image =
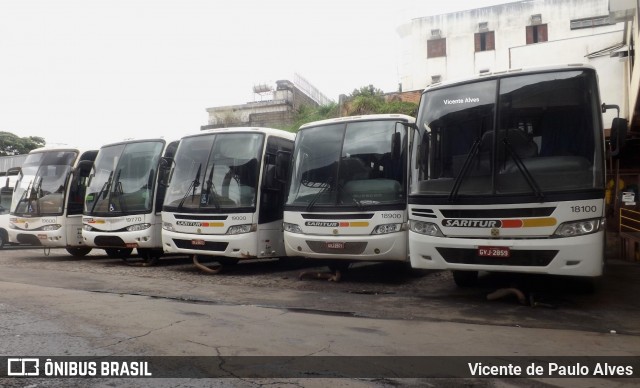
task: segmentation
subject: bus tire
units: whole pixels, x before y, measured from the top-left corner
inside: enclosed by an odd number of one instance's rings
[[[133,250],[132,248],[106,248],[104,249],[108,257],[113,258],[124,258],[129,257]]]
[[[83,257],[87,255],[92,249],[93,248],[85,247],[66,247],[67,252],[73,256],[76,257]]]
[[[122,259],[130,265],[135,265],[147,267],[148,266],[156,266],[159,262],[160,257],[163,255],[163,251],[158,249],[146,248],[137,248],[139,258],[140,257],[141,261],[137,262],[130,262],[126,257]]]
[[[2,249],[8,240],[7,232],[3,229],[0,229],[0,249]]]
[[[478,271],[467,271],[451,270],[454,281],[458,287],[471,287],[477,285],[478,275]]]

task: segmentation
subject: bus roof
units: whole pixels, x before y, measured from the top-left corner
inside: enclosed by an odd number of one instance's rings
[[[265,135],[281,137],[290,140],[295,140],[295,133],[290,132],[278,129],[263,127],[231,127],[227,128],[223,128],[209,129],[205,130],[192,134],[187,135],[182,138],[196,137],[209,134],[224,133],[242,133],[244,132],[249,133],[253,133],[257,132],[265,134]]]
[[[517,68],[492,72],[485,72],[472,76],[451,80],[445,81],[427,86],[423,92],[444,87],[488,79],[492,79],[515,75],[523,75],[559,71],[580,70],[584,70],[586,69],[595,71],[595,69],[592,65],[579,63],[575,63],[573,64],[537,66]]]
[[[326,125],[343,122],[371,121],[376,120],[403,120],[411,123],[415,122],[415,118],[407,115],[401,114],[373,114],[371,115],[347,116],[343,117],[321,120],[308,123],[303,125],[298,129],[300,130],[311,127]]]
[[[100,148],[108,147],[113,146],[125,144],[135,143],[142,142],[149,142],[158,141],[163,142],[166,144],[172,143],[166,139],[159,137],[157,138],[138,138],[126,139],[119,141],[102,145]]]

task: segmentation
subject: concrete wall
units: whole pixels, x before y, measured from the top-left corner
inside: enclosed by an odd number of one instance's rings
[[[272,91],[272,100],[263,101],[249,102],[245,104],[207,108],[209,117],[208,124],[201,129],[216,128],[234,126],[254,126],[275,127],[279,128],[293,124],[295,113],[302,105],[316,106],[318,105],[312,98],[308,96],[295,86],[292,82],[285,80],[277,81],[276,90]]]
[[[604,57],[589,59],[586,55],[622,42],[624,25],[620,23],[590,28],[571,29],[571,20],[609,15],[609,0],[537,0],[533,1],[521,1],[465,11],[413,19],[398,29],[401,41],[400,75],[403,89],[419,89],[430,85],[432,76],[439,75],[443,81],[472,76],[483,70],[497,71],[516,67],[546,65],[565,63],[584,63],[593,65],[598,70],[603,101],[627,107],[626,97],[624,93],[624,65],[614,58]],[[531,25],[531,15],[541,14],[542,24],[547,24],[548,41],[526,45],[526,27]],[[488,30],[495,33],[495,50],[475,52],[474,34],[478,32],[480,22],[486,22]],[[433,29],[439,29],[442,37],[446,38],[446,57],[427,58],[427,42]]]

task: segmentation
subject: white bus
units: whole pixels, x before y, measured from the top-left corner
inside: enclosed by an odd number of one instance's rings
[[[604,219],[605,146],[601,111],[611,106],[601,106],[596,71],[590,66],[569,65],[486,74],[464,81],[439,84],[427,88],[422,96],[417,117],[418,131],[412,141],[412,156],[409,202],[409,249],[413,268],[452,270],[455,282],[460,286],[473,285],[480,271],[496,271],[594,277],[602,274],[605,242]]]
[[[173,158],[179,142],[167,143],[163,138],[151,139],[129,140],[102,146],[98,153],[89,178],[83,214],[83,240],[87,246],[103,248],[109,257],[118,257],[127,260],[134,247],[145,265],[155,265],[163,253],[161,237],[161,213],[166,187],[160,180],[164,172],[159,167],[161,157]]]
[[[276,179],[275,172],[276,157],[279,152],[292,152],[295,134],[271,128],[228,128],[207,130],[181,139],[174,161],[162,213],[163,226],[162,237],[164,251],[168,253],[182,253],[191,255],[196,266],[205,271],[212,268],[200,264],[203,255],[220,263],[214,272],[226,264],[232,264],[242,259],[275,258],[284,256],[282,228],[282,218],[285,181]]]
[[[78,148],[60,147],[43,147],[31,151],[22,165],[12,198],[9,239],[13,242],[49,247],[64,247],[71,255],[82,257],[92,250],[83,243],[81,232],[82,228],[82,212],[88,172],[97,152],[96,150],[81,152]]]
[[[5,171],[0,173],[0,184],[3,184],[0,188],[0,249],[3,248],[6,243],[10,243],[8,233],[10,222],[10,210],[14,187],[19,175],[20,167],[12,167]]]
[[[408,162],[407,141],[408,125],[414,123],[414,118],[406,115],[392,114],[381,114],[338,118],[309,123],[302,126],[297,135],[292,161],[288,196],[285,204],[284,221],[285,244],[287,255],[316,259],[326,259],[328,265],[333,271],[347,268],[351,261],[409,261],[407,251],[407,166]]]

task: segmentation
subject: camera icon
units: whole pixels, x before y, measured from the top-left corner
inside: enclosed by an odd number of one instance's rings
[[[39,358],[8,358],[7,363],[7,376],[39,376]]]

